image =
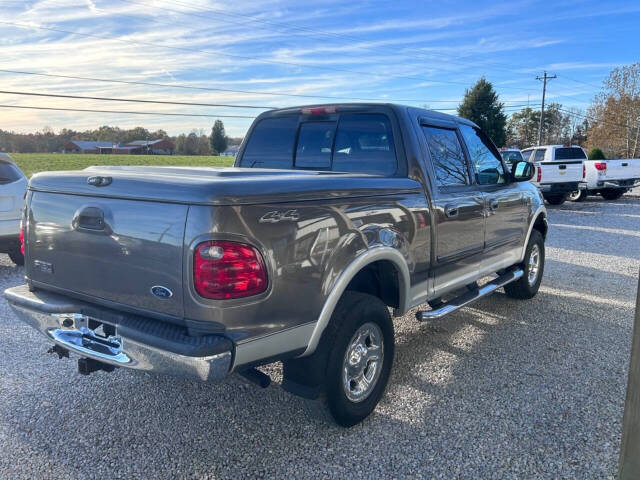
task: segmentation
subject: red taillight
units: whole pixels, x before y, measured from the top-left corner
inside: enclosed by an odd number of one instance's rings
[[[333,114],[337,112],[337,107],[333,106],[326,106],[322,107],[305,107],[300,110],[303,115],[312,115],[317,114],[321,115],[328,114]]]
[[[605,171],[607,168],[607,164],[604,162],[596,162],[594,165],[597,171]]]
[[[230,299],[255,295],[265,291],[268,283],[266,269],[262,256],[256,248],[247,244],[228,241],[208,241],[198,245],[195,250],[194,259],[194,285],[198,294],[206,298],[217,299]]]
[[[583,176],[582,174],[583,179],[586,178],[586,166],[583,162]]]
[[[24,256],[25,251],[24,236],[24,223],[21,219],[20,226],[20,231],[19,235],[20,249],[21,252]]]
[[[537,182],[539,183],[541,181],[542,177],[542,171],[541,167],[537,167]]]

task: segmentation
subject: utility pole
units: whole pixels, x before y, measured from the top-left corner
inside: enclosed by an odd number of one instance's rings
[[[544,115],[544,111],[546,90],[546,85],[549,80],[557,78],[555,74],[552,76],[548,76],[546,71],[544,71],[544,77],[537,76],[535,80],[543,81],[543,89],[541,111],[539,127],[538,135],[538,139],[537,146],[541,145],[542,139],[542,132]]]

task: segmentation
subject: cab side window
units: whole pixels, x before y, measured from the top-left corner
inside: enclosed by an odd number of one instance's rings
[[[471,162],[474,168],[477,183],[481,185],[502,184],[506,183],[506,177],[500,154],[491,141],[480,129],[467,125],[461,125],[460,130],[467,146]]]
[[[467,164],[460,141],[454,129],[426,126],[422,126],[425,135],[433,164],[436,174],[436,179],[438,187],[445,187],[469,185],[470,181],[468,174]]]
[[[546,149],[538,149],[535,151],[534,162],[540,162],[544,161],[544,160]]]

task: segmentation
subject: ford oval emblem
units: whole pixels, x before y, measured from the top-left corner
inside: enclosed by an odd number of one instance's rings
[[[155,296],[162,299],[166,299],[171,298],[173,294],[171,290],[163,286],[155,286],[151,287],[151,293]]]

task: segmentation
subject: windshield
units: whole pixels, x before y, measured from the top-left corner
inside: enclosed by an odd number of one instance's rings
[[[522,154],[518,151],[513,150],[515,151],[505,151],[501,152],[503,160],[509,163],[512,163],[524,160]]]

